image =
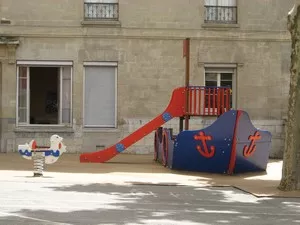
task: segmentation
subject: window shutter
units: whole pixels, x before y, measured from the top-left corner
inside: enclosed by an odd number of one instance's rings
[[[85,97],[84,116],[85,126],[100,127],[116,127],[115,120],[115,77],[116,67],[108,66],[85,66]]]

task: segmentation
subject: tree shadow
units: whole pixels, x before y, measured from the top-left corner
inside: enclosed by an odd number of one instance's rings
[[[166,186],[156,185],[140,185],[128,183],[121,186],[108,183],[104,184],[93,183],[86,185],[52,186],[43,187],[41,191],[47,193],[51,193],[58,199],[54,201],[44,199],[44,207],[24,207],[9,213],[10,215],[2,217],[0,212],[0,224],[10,225],[19,223],[8,223],[22,220],[24,224],[58,224],[56,223],[94,225],[103,224],[118,224],[122,225],[139,224],[206,225],[211,224],[280,224],[284,223],[289,224],[296,224],[299,211],[293,210],[299,203],[292,201],[288,203],[284,204],[279,200],[259,198],[232,187],[194,187],[179,185],[171,185]],[[267,223],[262,223],[262,221],[267,221]]]

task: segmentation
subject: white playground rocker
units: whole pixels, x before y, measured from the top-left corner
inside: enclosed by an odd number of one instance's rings
[[[33,160],[34,164],[34,175],[35,177],[39,177],[43,176],[44,164],[52,164],[56,162],[61,155],[65,152],[66,152],[66,146],[62,143],[63,138],[55,134],[50,137],[50,146],[49,148],[45,147],[38,147],[35,140],[32,140],[29,144],[27,143],[23,145],[18,145],[18,150],[22,157],[28,160]]]

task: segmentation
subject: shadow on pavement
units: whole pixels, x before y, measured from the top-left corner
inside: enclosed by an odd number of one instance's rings
[[[38,224],[80,224],[89,225],[108,224],[112,225],[149,224],[196,225],[221,224],[235,224],[239,225],[248,224],[295,224],[299,223],[299,214],[300,202],[292,201],[288,203],[278,199],[270,199],[258,198],[231,187],[204,187],[198,188],[186,186],[181,186],[169,184],[168,186],[153,185],[140,185],[127,183],[129,185],[117,186],[113,184],[95,184],[63,186],[53,186],[43,187],[44,191],[51,192],[57,195],[66,197],[56,201],[55,205],[46,205],[40,209],[21,209],[10,213],[16,216],[8,216],[0,217],[0,224],[10,225],[25,224],[33,225]]]

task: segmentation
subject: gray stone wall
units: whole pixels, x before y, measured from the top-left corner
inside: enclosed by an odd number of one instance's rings
[[[119,20],[123,28],[135,28],[135,30],[131,30],[132,33],[140,33],[142,29],[154,29],[159,28],[164,30],[156,30],[156,34],[162,33],[166,31],[171,35],[179,31],[184,37],[192,31],[202,30],[204,23],[204,1],[194,0],[166,0],[162,1],[158,0],[123,0],[119,2]],[[49,30],[55,27],[62,27],[66,30],[80,31],[81,23],[83,19],[84,11],[83,0],[44,0],[42,3],[38,0],[29,0],[26,2],[22,2],[7,0],[1,0],[0,10],[2,18],[10,19],[13,25],[22,27],[27,26],[31,27],[32,34],[41,26]],[[249,31],[256,31],[269,33],[271,36],[274,31],[286,31],[286,17],[287,13],[293,6],[295,0],[250,0],[238,0],[238,30]],[[20,34],[26,30],[19,30]],[[48,34],[58,35],[52,32]],[[93,29],[93,26],[88,28]]]
[[[284,120],[253,120],[250,118],[252,123],[255,127],[259,129],[264,130],[271,132],[272,136],[271,150],[270,154],[270,158],[282,158],[282,156],[284,145],[283,138],[284,140],[283,128],[284,130]],[[125,153],[135,154],[139,154],[152,153],[154,148],[154,131],[152,133],[140,141],[134,146],[129,148]],[[211,117],[209,118],[191,118],[190,123],[190,130],[196,130],[205,128],[211,125],[216,119]],[[126,131],[123,136],[130,134],[132,132],[148,122],[148,120],[139,120],[134,119],[126,121]],[[174,134],[178,134],[179,130],[179,119],[173,119],[163,126],[165,127],[173,129]]]
[[[193,0],[188,1],[182,0],[149,1],[145,0],[120,0],[120,22],[110,24],[98,22],[83,23],[83,0],[46,0],[42,2],[35,0],[29,0],[25,2],[2,0],[0,6],[1,16],[11,20],[11,25],[0,25],[2,34],[17,37],[20,42],[16,50],[15,60],[70,60],[74,61],[73,74],[73,125],[69,128],[20,128],[15,126],[16,104],[16,64],[8,61],[9,54],[6,45],[0,45],[0,59],[2,63],[2,95],[1,119],[2,136],[1,147],[2,151],[16,151],[16,146],[34,138],[42,145],[46,145],[51,134],[56,133],[63,136],[70,152],[93,151],[99,146],[110,146],[136,129],[164,110],[175,87],[184,85],[185,64],[182,55],[182,40],[187,37],[191,37],[191,85],[204,85],[204,64],[209,63],[232,63],[237,65],[237,74],[236,107],[247,111],[254,123],[272,132],[273,138],[272,156],[280,157],[282,153],[283,139],[282,131],[284,126],[283,122],[286,115],[289,77],[290,38],[286,28],[286,15],[295,1],[267,0],[238,0],[238,25],[204,24],[204,17],[203,1]],[[83,61],[118,61],[118,67],[118,119],[118,127],[114,129],[85,129],[82,125],[83,65]],[[153,134],[151,134],[128,149],[130,153],[148,153],[153,151]],[[200,118],[200,122],[196,122],[191,129],[200,129],[210,122]],[[174,120],[166,125],[178,128],[178,121]]]

